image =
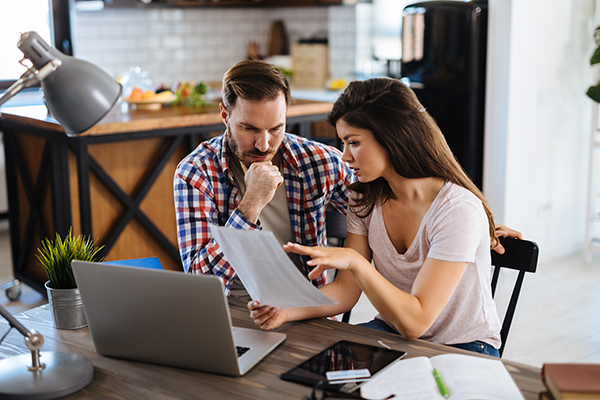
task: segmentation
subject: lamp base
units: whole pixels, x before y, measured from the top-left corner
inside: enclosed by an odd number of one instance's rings
[[[28,370],[28,366],[32,364],[31,354],[25,354],[5,359],[0,361],[0,399],[53,399],[71,394],[83,388],[90,383],[93,378],[93,364],[85,357],[75,354],[63,352],[42,352],[40,354],[40,362],[46,365],[44,370],[37,372]]]

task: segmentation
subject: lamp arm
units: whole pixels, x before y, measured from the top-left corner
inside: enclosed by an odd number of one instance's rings
[[[31,353],[32,365],[28,367],[28,370],[33,371],[42,371],[46,365],[40,362],[40,358],[39,351],[44,343],[44,339],[42,335],[34,330],[29,330],[18,321],[3,307],[0,304],[0,315],[6,319],[12,327],[16,328],[25,338],[25,342]]]
[[[30,331],[25,327],[10,314],[5,308],[0,305],[0,315],[6,319],[12,327],[16,328],[23,336],[27,337],[30,333]]]
[[[0,106],[16,95],[17,93],[26,88],[30,87],[44,79],[59,68],[63,63],[58,59],[53,59],[37,71],[34,67],[29,68],[13,85],[12,84],[0,98]]]

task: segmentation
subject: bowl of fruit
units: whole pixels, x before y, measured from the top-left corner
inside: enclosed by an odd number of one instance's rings
[[[134,87],[128,97],[123,99],[134,108],[140,110],[158,110],[165,104],[172,103],[177,97],[169,90],[162,91],[158,93],[152,90],[143,90],[137,87]]]

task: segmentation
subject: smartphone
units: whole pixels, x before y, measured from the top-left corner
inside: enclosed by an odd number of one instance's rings
[[[314,387],[320,380],[324,382],[324,389],[344,393],[351,393],[357,390],[364,381],[394,361],[406,356],[406,352],[377,346],[347,341],[343,340],[336,343],[302,363],[281,375],[282,380],[290,381]],[[333,377],[332,371],[353,371],[346,373],[336,373],[336,378],[346,375],[348,379],[329,380],[327,376]]]

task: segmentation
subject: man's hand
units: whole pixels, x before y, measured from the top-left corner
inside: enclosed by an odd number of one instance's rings
[[[276,308],[267,306],[261,306],[258,301],[250,301],[247,305],[250,312],[250,316],[253,320],[255,324],[263,330],[270,330],[278,327],[283,324],[286,320],[285,310],[278,311]]]
[[[509,237],[514,238],[523,239],[522,233],[512,229],[500,224],[496,224],[495,230],[497,237]],[[504,254],[505,250],[498,240],[497,243],[493,250],[500,254]]]
[[[277,166],[272,164],[270,160],[261,162],[253,162],[248,169],[242,164],[245,174],[244,178],[246,189],[243,197],[238,206],[238,211],[253,223],[257,222],[261,211],[272,199],[278,186],[282,184],[284,179]]]

